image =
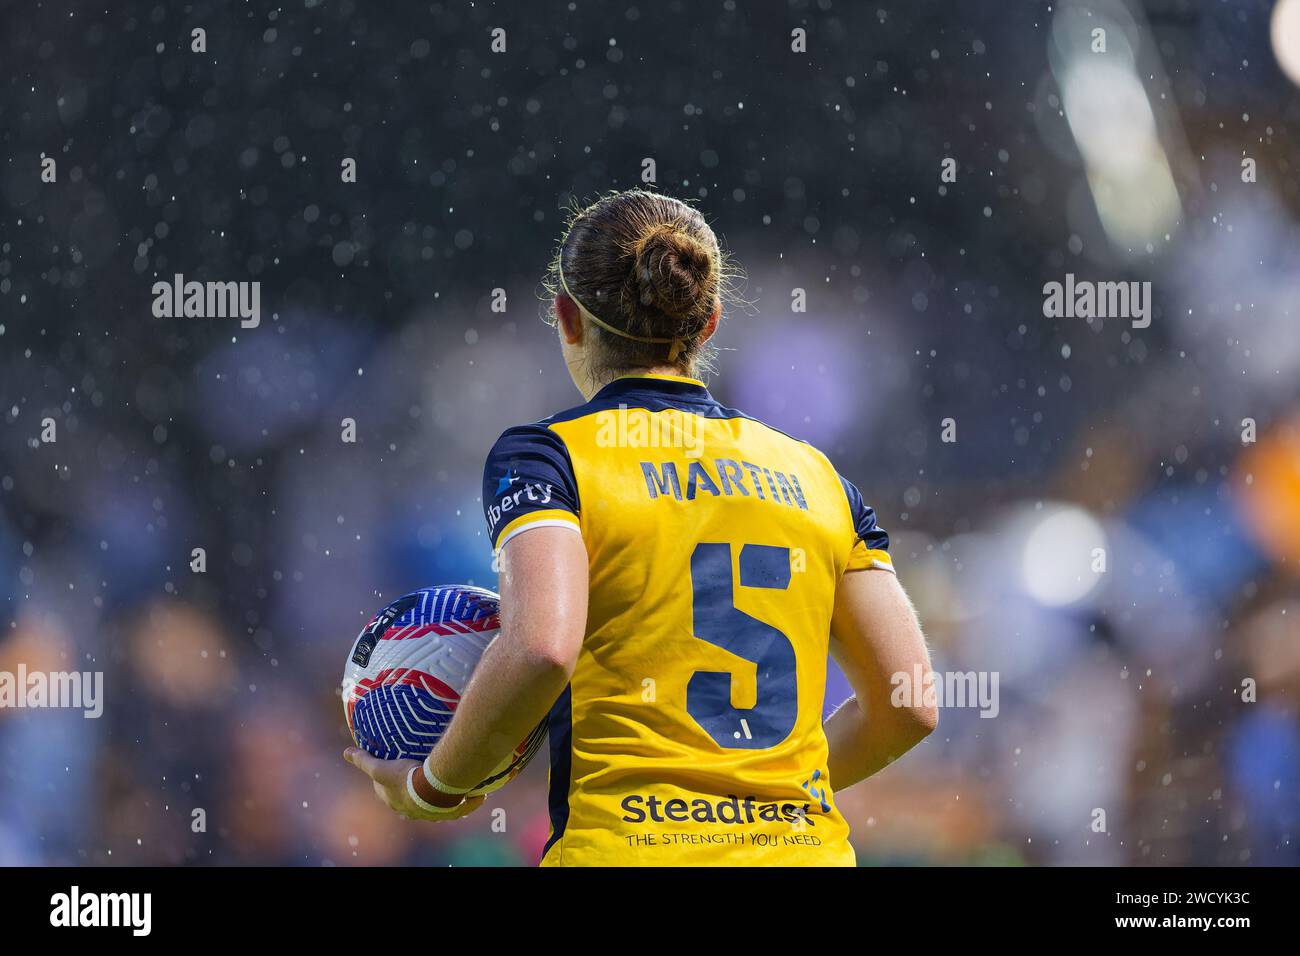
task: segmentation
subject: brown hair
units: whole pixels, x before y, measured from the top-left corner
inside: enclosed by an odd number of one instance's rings
[[[713,232],[697,209],[677,199],[639,189],[607,194],[584,208],[575,210],[543,285],[550,296],[567,292],[604,323],[635,337],[666,340],[659,342],[637,341],[592,325],[588,329],[597,336],[598,347],[591,353],[597,374],[672,364],[689,375],[709,366],[713,353],[699,339],[717,302],[730,292],[726,259]],[[672,340],[682,344],[674,360]]]

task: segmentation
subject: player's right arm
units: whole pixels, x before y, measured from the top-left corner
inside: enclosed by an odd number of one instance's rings
[[[824,723],[829,746],[829,773],[833,786],[840,791],[877,772],[921,741],[937,727],[937,707],[924,704],[921,691],[928,684],[931,671],[929,655],[915,611],[894,572],[866,567],[844,573],[837,590],[831,626],[831,654],[846,676],[855,694]],[[919,673],[923,682],[902,706],[892,705],[892,676],[902,673],[910,685]]]

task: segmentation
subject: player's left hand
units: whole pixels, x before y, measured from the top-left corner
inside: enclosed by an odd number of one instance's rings
[[[443,821],[460,818],[474,811],[484,802],[484,795],[467,797],[443,809],[429,811],[414,802],[407,791],[407,778],[413,767],[421,766],[419,761],[409,759],[387,760],[374,757],[359,748],[349,747],[343,753],[344,759],[370,777],[377,797],[402,817],[415,820]]]

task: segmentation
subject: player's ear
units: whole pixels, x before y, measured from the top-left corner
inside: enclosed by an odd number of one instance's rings
[[[560,293],[556,295],[554,305],[557,318],[557,323],[565,342],[570,345],[576,345],[581,342],[583,335],[583,327],[577,307],[567,295]]]
[[[697,341],[702,344],[707,341],[713,336],[717,329],[720,321],[722,306],[720,298],[715,298],[714,307]]]

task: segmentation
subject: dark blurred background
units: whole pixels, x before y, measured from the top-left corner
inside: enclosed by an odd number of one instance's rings
[[[1300,2],[788,2],[373,4],[294,0],[285,4],[0,4],[0,669],[104,671],[105,714],[0,709],[0,863],[533,864],[546,836],[543,760],[491,800],[506,811],[504,833],[486,812],[437,828],[397,820],[338,756],[347,741],[337,689],[350,640],[386,599],[435,582],[496,583],[478,501],[482,460],[500,430],[576,403],[540,300],[540,278],[573,202],[637,184],[652,158],[659,190],[696,201],[747,275],[723,325],[715,395],[822,447],[879,513],[942,670],[997,673],[998,715],[947,707],[938,734],[878,778],[840,795],[862,863],[1296,864],[1300,805]],[[1043,317],[1043,286],[1070,273],[1087,280],[1152,282],[1152,323]],[[261,282],[261,321],[153,317],[153,282],[187,279]],[[357,182],[340,181],[343,158],[356,158]],[[206,549],[206,573],[190,571],[193,548]],[[57,181],[42,182],[42,157],[57,161]],[[341,441],[342,419],[356,419],[357,442]],[[807,312],[791,312],[794,288],[807,291]],[[849,693],[833,674],[828,709]]]

